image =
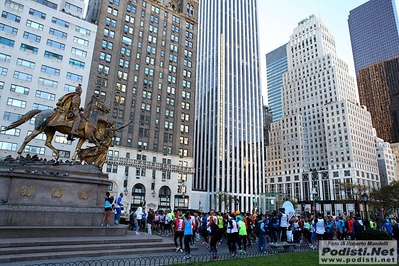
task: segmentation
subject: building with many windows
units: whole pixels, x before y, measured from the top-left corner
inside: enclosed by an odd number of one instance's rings
[[[360,69],[378,62],[393,58],[394,57],[399,55],[399,24],[395,2],[395,0],[369,0],[369,1],[350,11],[348,22],[353,55],[356,74],[357,76]]]
[[[287,45],[286,43],[278,48],[266,54],[267,85],[268,97],[268,103],[270,108],[273,113],[273,121],[281,120],[282,114],[282,102],[281,95],[283,83],[283,73],[288,70],[288,63],[286,47]]]
[[[368,190],[379,187],[381,183],[377,161],[377,155],[374,130],[372,126],[370,114],[365,107],[360,105],[356,87],[353,78],[349,74],[347,64],[337,57],[334,38],[320,19],[312,16],[300,22],[293,32],[287,45],[288,70],[283,77],[282,102],[283,115],[281,120],[272,124],[269,136],[270,143],[267,154],[274,156],[267,157],[267,163],[266,192],[282,193],[302,204],[297,205],[301,208],[311,203],[317,198],[324,202],[323,209],[318,209],[326,213],[339,213],[354,211],[353,204],[346,206],[332,201],[348,199],[347,191],[341,189],[340,184],[347,183],[364,187]]]
[[[360,69],[357,78],[360,101],[361,104],[366,106],[371,114],[373,125],[375,127],[378,137],[390,143],[399,143],[399,116],[398,112],[399,108],[399,79],[398,75],[399,71],[399,57],[394,58],[379,62]]]
[[[84,7],[84,2],[76,0],[33,1],[5,0],[1,6],[0,29],[0,117],[2,129],[18,119],[24,114],[33,109],[45,110],[54,108],[59,98],[63,95],[74,90],[80,83],[85,91],[88,86],[91,64],[97,26],[82,20]],[[16,152],[26,136],[32,132],[34,119],[14,129],[0,132],[0,156],[4,157],[8,155],[16,156]],[[44,145],[46,138],[44,134],[40,134],[27,145],[24,152],[41,157],[51,158],[53,152]],[[57,132],[52,143],[60,151],[61,159],[69,159],[75,148],[75,144],[71,143],[63,134]],[[81,100],[85,100],[84,94]]]
[[[387,185],[393,182],[397,181],[398,173],[397,167],[396,156],[389,142],[384,142],[382,138],[375,137],[375,141],[377,150],[378,162],[379,170],[381,181],[381,185]]]
[[[212,208],[219,210],[232,210],[236,209],[250,211],[257,208],[257,200],[264,187],[264,169],[262,101],[260,83],[260,77],[258,39],[257,35],[258,27],[257,0],[228,1],[211,0],[200,1],[197,83],[197,89],[195,151],[195,174],[193,178],[193,196],[197,196],[197,200],[203,204],[205,210]]]
[[[90,77],[91,82],[88,89],[88,95],[94,94],[102,98],[111,109],[111,118],[118,128],[127,125],[125,128],[117,131],[114,140],[114,147],[110,149],[104,171],[108,173],[113,184],[110,190],[115,195],[124,192],[126,196],[124,206],[136,208],[142,200],[149,206],[157,209],[182,208],[191,206],[190,197],[191,182],[193,171],[193,149],[196,58],[198,1],[194,0],[149,1],[137,0],[124,1],[114,0],[105,1],[91,0],[87,14],[87,20],[96,23],[98,27]]]

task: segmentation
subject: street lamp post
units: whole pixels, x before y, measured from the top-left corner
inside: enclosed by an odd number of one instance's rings
[[[368,218],[368,213],[367,206],[368,196],[365,192],[362,196],[362,197],[364,204],[365,214],[365,218],[369,219]]]

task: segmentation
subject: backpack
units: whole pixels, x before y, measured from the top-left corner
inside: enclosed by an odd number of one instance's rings
[[[255,232],[257,236],[261,235],[265,233],[266,232],[262,231],[261,227],[263,224],[263,229],[265,229],[264,223],[263,221],[259,221],[256,226],[255,228]]]

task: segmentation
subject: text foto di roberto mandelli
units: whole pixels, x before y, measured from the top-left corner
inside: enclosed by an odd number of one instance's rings
[[[350,240],[346,241],[344,240],[342,241],[323,241],[324,243],[324,245],[331,246],[373,246],[389,246],[391,242],[387,241],[360,241]]]

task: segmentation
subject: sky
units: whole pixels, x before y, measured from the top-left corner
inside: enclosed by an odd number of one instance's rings
[[[324,22],[329,31],[335,38],[335,43],[338,57],[345,61],[349,67],[350,75],[355,76],[354,66],[347,20],[350,11],[368,1],[366,0],[258,0],[259,28],[260,48],[262,72],[261,76],[262,80],[262,91],[264,103],[267,104],[266,69],[266,54],[288,42],[289,38],[298,22],[314,14]]]

